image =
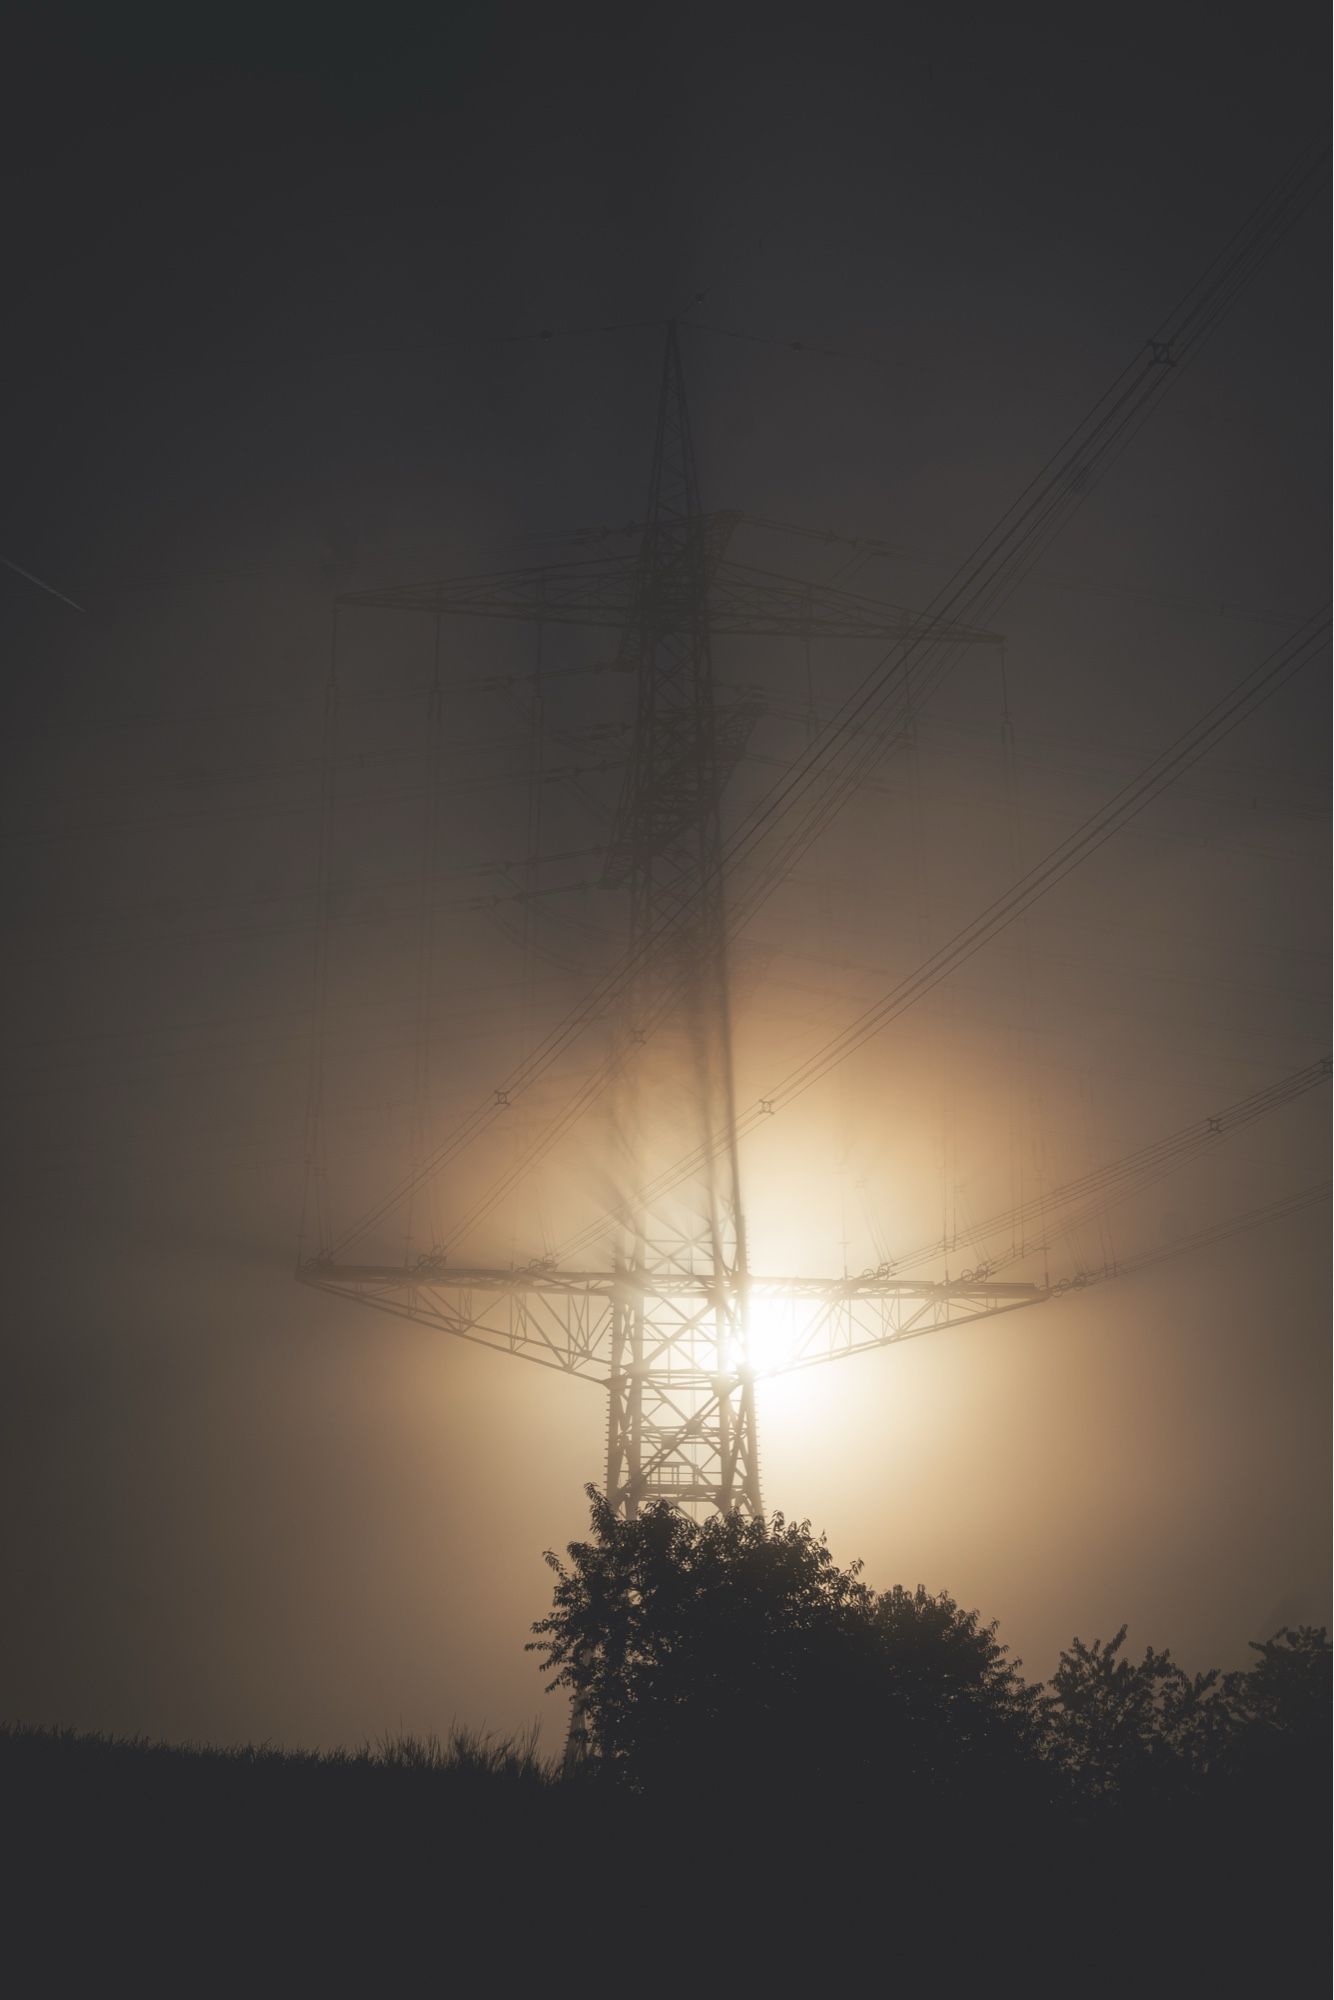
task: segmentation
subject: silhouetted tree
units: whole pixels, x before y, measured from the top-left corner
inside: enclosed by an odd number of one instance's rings
[[[1215,1669],[1192,1677],[1164,1652],[1148,1647],[1139,1662],[1121,1656],[1128,1629],[1123,1625],[1110,1641],[1087,1644],[1078,1638],[1062,1653],[1051,1683],[1045,1737],[1045,1752],[1081,1801],[1123,1804],[1160,1803],[1196,1788],[1225,1756],[1234,1724],[1227,1686]]]
[[[1313,1745],[1329,1739],[1331,1715],[1331,1648],[1327,1629],[1304,1626],[1294,1629],[1283,1626],[1270,1640],[1250,1642],[1250,1648],[1260,1656],[1249,1671],[1230,1678],[1231,1693],[1242,1723],[1297,1742],[1309,1741]]]
[[[569,1563],[547,1556],[557,1576],[552,1613],[535,1625],[534,1647],[553,1671],[549,1685],[571,1691],[596,1765],[640,1790],[663,1793],[740,1784],[774,1797],[893,1786],[898,1800],[940,1797],[1005,1772],[1013,1779],[1041,1727],[1041,1697],[1025,1686],[994,1630],[946,1596],[897,1589],[880,1596],[860,1581],[860,1564],[841,1569],[807,1523],[759,1522],[735,1514],[692,1523],[663,1502],[626,1522],[590,1487],[592,1535],[569,1549]]]
[[[974,1785],[987,1775],[1019,1788],[1023,1763],[1040,1748],[1045,1730],[1047,1702],[1042,1689],[1027,1685],[998,1635],[998,1621],[984,1622],[976,1610],[963,1610],[946,1590],[932,1596],[920,1583],[912,1592],[899,1585],[872,1598],[872,1660],[879,1701],[900,1720],[896,1762],[930,1784],[965,1778]]]
[[[1073,1640],[1052,1676],[1044,1750],[1081,1804],[1156,1808],[1189,1801],[1225,1806],[1238,1787],[1283,1789],[1285,1810],[1310,1794],[1316,1771],[1327,1767],[1330,1736],[1330,1646],[1325,1631],[1317,1628],[1284,1629],[1267,1642],[1250,1642],[1260,1658],[1248,1672],[1187,1674],[1166,1652],[1148,1648],[1139,1662],[1121,1657],[1127,1629],[1123,1626],[1109,1642]]]
[[[1326,1818],[1331,1747],[1331,1647],[1326,1629],[1307,1626],[1283,1629],[1267,1641],[1249,1643],[1259,1657],[1249,1670],[1227,1676],[1227,1695],[1232,1715],[1227,1764],[1245,1810],[1257,1816],[1278,1812],[1315,1823]]]

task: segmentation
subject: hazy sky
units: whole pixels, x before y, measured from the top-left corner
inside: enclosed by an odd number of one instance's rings
[[[825,10],[511,10],[453,5],[422,20],[327,11],[302,22],[52,16],[5,68],[5,442],[0,553],[83,608],[0,568],[6,685],[5,1314],[0,1716],[180,1736],[329,1743],[464,1720],[512,1727],[545,1709],[523,1638],[548,1598],[541,1551],[577,1533],[606,1437],[601,1393],[297,1288],[323,701],[335,593],[585,553],[529,538],[632,519],[643,505],[659,359],[658,321],[705,293],[683,342],[706,505],[890,545],[851,571],[845,546],[747,526],[745,560],[923,605],[1297,155],[1321,140],[1320,14],[1284,5],[1235,20],[1213,8]],[[759,1405],[766,1504],[812,1520],[876,1584],[927,1582],[984,1609],[1038,1675],[1075,1631],[1171,1645],[1189,1665],[1242,1663],[1247,1638],[1328,1614],[1327,1210],[1320,1207],[1080,1297],[767,1386]],[[1324,600],[1328,583],[1324,206],[1297,226],[999,621],[1015,736],[1014,785],[1006,785],[999,647],[978,647],[923,719],[916,763],[890,762],[755,922],[737,957],[737,1056],[743,1100],[789,1069],[950,934],[1105,799]],[[757,1264],[833,1273],[971,1222],[1244,1098],[1328,1053],[1326,683],[1304,675],[1041,906],[742,1156]],[[350,1214],[402,1170],[410,1131],[427,631],[366,612],[343,617],[328,1128],[331,1197]],[[464,1108],[616,948],[618,910],[569,863],[521,955],[509,917],[473,907],[528,837],[524,703],[461,681],[533,666],[531,633],[483,626],[449,635],[446,859],[432,1060],[437,1119]],[[1053,1278],[1144,1252],[1315,1184],[1327,1171],[1328,1088],[1310,1092],[1047,1253]],[[719,645],[718,674],[771,691],[730,792],[736,812],[801,748],[806,665],[791,649]],[[614,759],[627,689],[613,676],[549,704],[550,756]],[[555,1170],[477,1239],[477,1256],[531,1255],[583,1184]],[[543,852],[591,845],[619,777],[544,791]],[[871,656],[829,646],[812,662],[819,703],[832,706]],[[493,1157],[441,1190],[458,1204]]]

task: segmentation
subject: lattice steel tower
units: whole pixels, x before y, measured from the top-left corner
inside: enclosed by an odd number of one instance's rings
[[[627,1186],[640,1189],[673,1160],[704,1150],[704,1169],[620,1229],[612,1323],[607,1495],[629,1515],[648,1498],[761,1512],[752,1370],[749,1365],[746,1234],[738,1163],[720,817],[719,739],[709,632],[709,587],[731,527],[702,513],[675,326],[668,330],[652,471],[627,644],[635,647],[639,675],[633,746],[610,865],[629,887],[631,976],[620,1032],[633,1049],[647,1022],[659,1022],[653,1061],[624,1060],[617,1086]],[[707,1143],[721,1129],[728,1147],[716,1155]]]
[[[661,1497],[697,1515],[717,1508],[762,1511],[748,1316],[752,1298],[781,1303],[792,1324],[787,1366],[803,1366],[1035,1302],[1040,1287],[990,1282],[985,1271],[954,1281],[899,1279],[884,1270],[854,1278],[769,1277],[750,1273],[738,1159],[720,795],[756,714],[753,702],[715,699],[711,634],[793,638],[850,637],[916,644],[927,630],[954,644],[990,635],[924,622],[867,596],[770,574],[730,559],[729,545],[740,516],[702,510],[675,324],[667,327],[647,506],[637,553],[347,596],[344,605],[616,629],[620,666],[637,677],[632,749],[605,866],[607,880],[628,891],[630,940],[616,977],[603,981],[579,1020],[604,1024],[609,1046],[582,1103],[600,1102],[619,1199],[606,1219],[603,1263],[569,1269],[545,1260],[510,1269],[458,1267],[437,1253],[399,1266],[349,1263],[345,1251],[513,1105],[541,1071],[528,1057],[361,1221],[297,1268],[302,1281],[605,1385],[610,1399],[604,1490],[624,1516]],[[569,1127],[562,1115],[529,1151],[533,1165]],[[483,1200],[458,1222],[457,1236],[488,1207]],[[511,1192],[519,1176],[511,1171],[494,1193]],[[685,1177],[671,1171],[681,1159],[698,1163]]]

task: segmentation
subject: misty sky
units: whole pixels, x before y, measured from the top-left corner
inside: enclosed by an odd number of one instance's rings
[[[741,510],[744,560],[912,607],[924,605],[1325,121],[1316,10],[842,10],[545,11],[454,5],[423,21],[327,12],[304,22],[46,17],[5,68],[5,443],[0,532],[0,569],[5,681],[5,1312],[0,1717],[182,1737],[352,1743],[390,1729],[561,1722],[521,1644],[548,1596],[541,1551],[578,1533],[605,1443],[601,1394],[297,1287],[324,705],[334,597],[380,584],[574,558],[607,545],[552,538],[633,520],[643,506],[662,341],[658,321],[678,313],[706,506]],[[922,1581],[992,1615],[1035,1675],[1074,1632],[1171,1645],[1188,1666],[1243,1664],[1247,1639],[1328,1615],[1328,1208],[1321,1206],[1037,1310],[773,1383],[759,1402],[765,1504],[812,1520],[878,1586]],[[1327,595],[1327,281],[1323,201],[1299,223],[922,719],[915,757],[892,756],[754,922],[735,957],[738,1088],[754,1098],[953,933],[1314,612]],[[964,1264],[975,1220],[1220,1110],[1328,1055],[1327,689],[1323,667],[1303,674],[1038,908],[742,1155],[755,1264],[834,1274],[949,1233]],[[584,859],[616,798],[629,692],[612,676],[549,699],[547,756],[607,768],[542,794],[545,900],[527,930],[506,903],[529,833],[530,715],[514,692],[463,683],[533,670],[531,632],[476,624],[450,631],[432,1110],[443,1129],[614,954],[624,919]],[[327,1132],[330,1198],[350,1217],[403,1171],[412,1120],[429,629],[366,611],[340,614]],[[1328,1171],[1327,1086],[1246,1128],[1103,1219],[1014,1264],[1020,1277],[1087,1274],[1315,1186]],[[767,690],[727,805],[739,814],[803,746],[805,705],[831,710],[874,654],[738,642],[716,649],[719,678]],[[490,1219],[470,1254],[528,1257],[597,1189],[579,1152]],[[504,1140],[439,1190],[456,1208],[503,1160]],[[544,665],[570,664],[591,641],[563,634]]]

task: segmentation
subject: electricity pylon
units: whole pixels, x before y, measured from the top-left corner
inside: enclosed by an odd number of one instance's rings
[[[610,1224],[604,1266],[564,1270],[541,1262],[510,1270],[458,1267],[435,1254],[403,1267],[346,1262],[345,1247],[411,1193],[411,1177],[358,1227],[298,1267],[305,1283],[604,1385],[610,1398],[604,1490],[625,1517],[660,1498],[696,1515],[716,1509],[762,1512],[749,1310],[757,1297],[790,1318],[792,1365],[802,1366],[1036,1302],[1040,1287],[992,1282],[984,1271],[941,1283],[876,1274],[835,1280],[758,1276],[749,1270],[736,1131],[720,793],[753,716],[744,704],[717,703],[711,649],[714,632],[788,638],[921,636],[923,622],[875,600],[754,570],[728,556],[738,516],[702,510],[676,328],[668,326],[649,491],[637,554],[349,596],[342,603],[378,608],[610,627],[620,632],[618,665],[637,677],[633,743],[606,865],[607,880],[627,891],[630,917],[623,976],[602,998],[610,1045],[600,1073],[615,1182],[626,1194],[666,1179],[671,1188],[651,1201],[631,1196]],[[992,636],[941,623],[930,635],[959,643]],[[475,1130],[509,1109],[511,1090],[499,1087]],[[699,1169],[683,1181],[665,1172],[675,1160],[699,1156]]]
[[[763,1277],[748,1271],[732,1086],[724,895],[726,854],[756,853],[774,824],[783,830],[741,905],[751,911],[870,772],[950,665],[1036,563],[1324,185],[1324,154],[1294,163],[934,599],[935,617],[905,615],[870,598],[761,571],[733,560],[728,546],[740,516],[701,511],[675,329],[667,329],[650,495],[637,553],[345,596],[342,604],[431,613],[617,630],[621,666],[638,677],[635,739],[608,870],[630,892],[631,942],[620,964],[352,1229],[334,1239],[319,1195],[318,1146],[310,1146],[320,1249],[297,1268],[304,1282],[606,1386],[611,1395],[606,1491],[626,1516],[659,1494],[692,1511],[760,1505],[748,1315],[758,1299],[790,1319],[789,1366],[806,1366],[1034,1303],[1065,1288],[999,1283],[986,1260],[957,1280],[915,1281],[885,1267],[855,1278]],[[596,1023],[611,1028],[608,1055],[506,1177],[456,1224],[454,1239],[515,1186],[595,1101],[612,1107],[620,1190],[606,1217],[571,1241],[570,1254],[605,1247],[605,1260],[563,1269],[550,1259],[511,1269],[460,1267],[435,1254],[399,1267],[347,1261],[347,1249],[408,1203]],[[744,702],[716,705],[709,640],[722,633],[785,638],[880,638],[886,656],[785,780],[783,810],[768,796],[732,850],[719,835],[719,794],[753,716]],[[1246,712],[1302,663],[1320,635],[1305,627],[1293,648],[1236,693]],[[310,1133],[319,1132],[323,930],[318,931]],[[1153,1147],[1093,1177],[1105,1192],[1159,1170]],[[1191,749],[1185,738],[1142,779],[1161,789]],[[1238,710],[1213,708],[1197,728],[1200,744],[1231,726]],[[1042,887],[1031,870],[1018,909]],[[1229,1227],[1251,1227],[1274,1205]]]

